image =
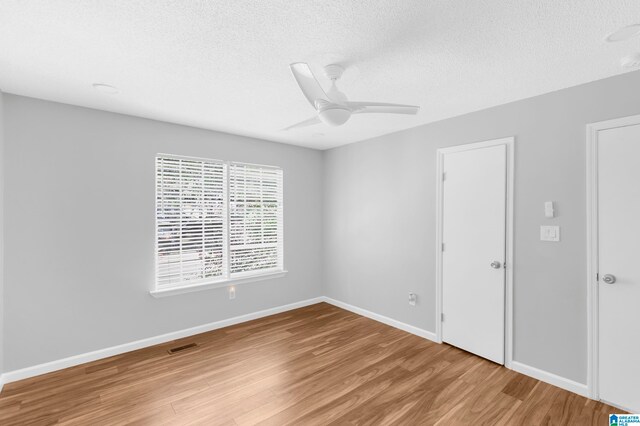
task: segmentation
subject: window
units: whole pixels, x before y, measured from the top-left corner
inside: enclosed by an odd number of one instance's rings
[[[184,157],[162,154],[156,157],[156,291],[161,291],[221,283],[283,271],[283,191],[282,170],[276,167]]]

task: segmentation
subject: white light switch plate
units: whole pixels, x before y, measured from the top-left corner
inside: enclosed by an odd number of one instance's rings
[[[540,241],[547,241],[556,242],[560,241],[560,226],[540,226]]]
[[[555,215],[554,209],[554,205],[553,201],[548,201],[544,203],[545,218],[553,218]]]

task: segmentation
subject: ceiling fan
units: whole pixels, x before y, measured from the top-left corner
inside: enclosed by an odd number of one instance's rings
[[[353,114],[374,113],[386,113],[415,115],[419,110],[419,106],[386,103],[368,102],[357,102],[349,101],[344,93],[340,92],[336,86],[336,82],[340,79],[344,71],[343,67],[337,64],[326,65],[324,69],[325,74],[331,81],[331,87],[326,93],[315,77],[307,63],[298,62],[289,65],[294,77],[303,93],[317,113],[314,117],[288,127],[285,130],[310,126],[321,122],[331,126],[339,126],[345,123]]]

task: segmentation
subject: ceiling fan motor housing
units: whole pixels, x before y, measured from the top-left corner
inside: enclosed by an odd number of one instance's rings
[[[350,118],[351,114],[351,110],[344,106],[337,104],[330,104],[324,106],[319,109],[318,114],[322,122],[328,125],[333,126],[339,126],[345,123]]]

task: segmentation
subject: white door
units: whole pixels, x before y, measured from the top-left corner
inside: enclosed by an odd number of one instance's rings
[[[445,153],[443,162],[445,175],[443,186],[443,223],[442,285],[443,311],[442,333],[443,341],[498,363],[504,364],[505,276],[506,180],[506,145],[498,145],[458,152]]]
[[[598,284],[599,320],[599,390],[601,399],[619,406],[640,412],[640,124],[599,131],[597,139],[598,159],[598,264],[599,280]]]

